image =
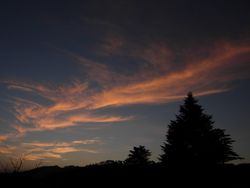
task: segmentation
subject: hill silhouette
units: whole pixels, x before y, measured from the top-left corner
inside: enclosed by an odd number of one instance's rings
[[[197,187],[213,187],[217,186],[222,187],[248,187],[250,184],[249,178],[250,170],[250,164],[241,164],[237,165],[229,164],[217,167],[203,169],[183,168],[174,169],[165,167],[158,163],[147,165],[140,166],[142,165],[108,164],[97,164],[84,167],[67,167],[61,168],[57,166],[43,167],[23,172],[7,173],[0,174],[0,180],[1,184],[10,187],[49,187],[53,186],[60,187],[77,187],[81,184],[81,187],[92,185],[93,186],[99,186],[99,185],[112,187],[129,186],[144,186],[153,185],[157,187],[164,185],[172,187],[178,187],[183,185]]]

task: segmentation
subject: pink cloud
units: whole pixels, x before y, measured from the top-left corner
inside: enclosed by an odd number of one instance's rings
[[[216,49],[212,49],[209,56],[204,56],[190,59],[193,60],[185,59],[186,62],[184,67],[175,71],[170,72],[168,71],[160,75],[152,77],[151,79],[138,79],[132,83],[125,84],[111,88],[105,90],[96,96],[92,108],[99,108],[109,106],[116,106],[136,104],[159,103],[168,102],[178,100],[183,97],[187,91],[194,91],[196,95],[200,95],[224,92],[229,90],[228,84],[233,80],[249,78],[249,65],[246,60],[250,60],[250,46],[245,44],[237,45],[221,44]],[[242,68],[240,72],[236,71],[238,67]]]
[[[45,105],[33,100],[27,99],[15,98],[14,103],[15,117],[20,123],[14,126],[19,134],[23,135],[28,132],[52,130],[69,127],[78,126],[84,123],[112,123],[133,120],[134,117],[129,116],[127,117],[111,115],[96,115],[94,110],[106,107],[141,104],[164,103],[180,100],[188,91],[192,91],[199,96],[225,92],[229,90],[231,81],[242,79],[249,78],[249,73],[250,45],[242,43],[235,44],[222,42],[217,44],[211,49],[206,49],[206,55],[197,53],[193,50],[193,55],[188,55],[184,56],[182,67],[172,62],[175,54],[165,45],[161,43],[157,46],[156,44],[147,45],[143,46],[137,45],[138,49],[128,55],[132,58],[144,59],[147,66],[142,65],[136,72],[129,77],[120,73],[115,72],[108,66],[72,53],[68,54],[76,61],[87,68],[88,76],[88,80],[81,81],[81,80],[74,81],[70,84],[55,86],[49,84],[18,82],[5,82],[9,89],[21,90],[28,93],[36,94],[46,99],[53,104]],[[96,81],[101,85],[98,90],[89,86],[88,82],[92,80]],[[9,138],[3,135],[0,140],[5,140]],[[33,126],[23,126],[28,124]]]
[[[79,149],[72,147],[56,147],[58,148],[54,148],[50,150],[51,152],[56,153],[60,153],[58,154],[63,153],[61,154],[65,153],[78,152],[82,150],[80,149]]]
[[[0,154],[6,155],[4,154],[9,154],[13,153],[13,151],[17,148],[14,146],[0,146]]]
[[[9,137],[9,135],[0,135],[0,142],[7,140]]]
[[[82,145],[95,144],[100,143],[100,140],[96,139],[89,139],[85,140],[76,140],[71,143],[76,144],[84,144]]]
[[[36,142],[24,143],[24,145],[38,147],[66,147],[70,146],[70,143],[62,142],[57,143],[49,142],[51,143],[45,142],[38,142],[34,141]]]
[[[127,121],[132,119],[132,117],[111,116],[103,115],[102,116],[93,114],[92,111],[86,112],[91,104],[92,102],[91,96],[86,94],[87,87],[87,83],[82,83],[78,81],[74,82],[70,85],[62,86],[55,88],[45,85],[31,83],[27,85],[26,83],[15,82],[11,81],[8,88],[21,90],[29,93],[31,92],[41,96],[53,103],[50,105],[39,104],[38,102],[31,100],[19,98],[14,98],[13,105],[14,103],[14,112],[16,119],[20,122],[13,126],[17,131],[18,135],[23,135],[28,132],[40,131],[47,130],[52,130],[60,128],[70,127],[75,126],[81,123],[101,123]],[[26,124],[32,125],[34,126],[22,126]],[[13,86],[20,85],[20,87],[11,87]],[[28,86],[28,90],[24,89]],[[2,137],[2,141],[3,139],[6,137]],[[79,112],[74,112],[76,110]]]
[[[50,158],[59,159],[63,159],[63,154],[69,153],[82,152],[93,154],[95,154],[99,153],[99,151],[95,149],[83,148],[83,145],[94,145],[99,144],[102,142],[98,139],[94,138],[93,139],[89,139],[73,141],[65,142],[42,142],[36,141],[23,143],[19,143],[14,145],[10,145],[0,146],[0,154],[5,157],[9,158],[12,156],[23,156],[23,159],[32,161]]]
[[[63,157],[59,154],[52,153],[50,152],[45,152],[43,153],[36,153],[34,154],[32,153],[25,156],[25,160],[32,161],[36,161],[47,158],[52,158],[59,159]]]

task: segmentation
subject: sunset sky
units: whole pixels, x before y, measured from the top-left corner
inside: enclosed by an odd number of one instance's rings
[[[203,1],[185,0],[166,1],[148,0],[88,0],[80,1],[76,0],[24,1],[13,0],[1,2],[0,13],[0,161],[5,162],[10,158],[24,156],[26,166],[31,166],[41,159],[44,165],[84,165],[109,159],[124,160],[133,146],[144,145],[153,152],[152,159],[156,161],[161,151],[169,121],[174,119],[187,92],[192,91],[208,113],[213,115],[216,127],[224,129],[235,141],[234,150],[245,159],[237,162],[250,162],[250,51],[250,5],[249,1],[208,0]]]

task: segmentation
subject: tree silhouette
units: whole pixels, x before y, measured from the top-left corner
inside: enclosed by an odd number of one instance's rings
[[[214,121],[212,121],[212,116],[204,113],[203,107],[196,103],[198,102],[193,96],[190,91],[184,101],[184,104],[180,106],[179,115],[176,115],[176,120],[170,122],[167,133],[166,137],[166,141],[162,147],[163,154],[160,156],[160,160],[163,164],[172,165],[182,165],[180,166],[190,165],[194,166],[195,165],[213,165],[222,164],[229,161],[237,159],[242,159],[232,149],[232,145],[233,141],[228,134],[225,134],[225,130],[219,129],[213,127]]]
[[[140,145],[139,147],[134,147],[133,150],[130,150],[130,154],[129,154],[127,159],[125,160],[125,164],[140,165],[145,165],[151,163],[151,161],[149,159],[151,155],[151,152],[143,146]]]

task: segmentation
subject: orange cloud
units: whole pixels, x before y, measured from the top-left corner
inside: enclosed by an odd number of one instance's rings
[[[79,149],[72,147],[56,147],[58,148],[54,148],[50,150],[51,152],[56,153],[64,153],[77,152],[82,150],[80,149]]]
[[[61,155],[49,152],[44,152],[46,153],[32,153],[25,156],[25,160],[32,161],[36,161],[47,158],[52,158],[59,159],[63,157]]]
[[[127,121],[132,119],[132,117],[111,116],[97,115],[90,111],[88,109],[92,102],[91,96],[87,93],[87,84],[76,81],[71,84],[72,85],[61,86],[54,88],[47,85],[36,84],[32,83],[29,84],[16,82],[9,82],[9,89],[17,89],[22,91],[35,93],[52,102],[52,104],[47,106],[43,104],[39,104],[38,102],[31,100],[19,98],[14,98],[13,105],[14,103],[14,112],[15,116],[19,123],[12,126],[16,129],[17,133],[16,135],[23,135],[28,132],[51,130],[79,125],[81,123],[101,123]],[[8,138],[2,137],[2,141],[3,140]],[[32,126],[23,126],[27,124]],[[15,86],[20,85],[20,88]],[[73,112],[77,110],[77,113]],[[26,90],[25,88],[29,88]],[[89,112],[85,111],[88,110]]]
[[[96,144],[100,143],[100,140],[98,139],[86,139],[84,140],[77,140],[70,142],[41,142],[35,141],[27,143],[23,143],[23,145],[27,146],[36,147],[40,147],[44,148],[49,147],[69,147],[76,144],[84,144],[82,145]]]
[[[101,153],[99,151],[91,149],[81,149],[82,152],[91,153],[92,154],[96,154]]]
[[[0,137],[0,143],[5,141],[9,139],[18,137],[17,133],[13,132],[14,133],[1,134]]]
[[[75,123],[88,122],[101,123],[114,122],[118,122],[127,121],[133,119],[133,117],[132,116],[128,117],[114,116],[95,116],[97,117],[90,115],[85,115],[77,114],[79,115],[68,116],[70,117],[66,118],[67,121]]]
[[[32,142],[28,143],[24,143],[24,145],[39,147],[66,147],[70,146],[70,144],[65,142],[53,143],[39,142]]]
[[[0,146],[0,154],[4,154],[3,155],[7,154],[11,154],[16,148],[15,146]]]
[[[7,140],[9,137],[9,135],[0,135],[0,142]]]
[[[41,147],[40,148],[36,148],[26,149],[27,153],[25,156],[25,160],[39,160],[49,158],[57,158],[55,159],[63,158],[62,154],[70,153],[75,152],[83,152],[95,154],[99,153],[98,151],[89,149],[81,148],[76,148],[72,146],[71,147],[69,143],[69,146],[56,146],[56,144],[53,144],[53,146],[46,143],[42,144],[42,143],[37,147]],[[35,146],[32,142],[31,145]]]
[[[102,142],[98,139],[93,139],[79,140],[75,141],[65,142],[42,142],[36,141],[16,144],[15,146],[10,145],[0,146],[0,154],[2,154],[2,156],[6,156],[8,158],[11,156],[24,156],[24,160],[31,160],[31,161],[44,159],[51,158],[58,159],[62,158],[63,160],[63,154],[75,152],[83,152],[88,153],[95,154],[99,153],[99,151],[92,149],[83,148],[82,144],[83,145],[90,145],[99,144]]]
[[[96,139],[90,139],[86,140],[76,140],[71,143],[76,144],[84,144],[82,145],[95,144],[100,143],[100,140]]]
[[[108,123],[116,122],[127,121],[132,119],[134,117],[130,117],[110,116],[97,116],[82,114],[83,115],[80,114],[76,115],[71,115],[66,118],[57,118],[56,116],[50,115],[49,117],[45,116],[39,117],[30,121],[36,126],[34,127],[24,127],[19,125],[14,127],[17,131],[20,134],[24,134],[28,132],[42,131],[47,130],[54,130],[54,129],[70,127],[76,126],[82,123],[105,123],[110,122]]]
[[[28,132],[30,132],[56,129],[76,126],[85,123],[107,123],[127,121],[132,120],[134,117],[127,117],[111,115],[99,115],[95,114],[95,110],[105,107],[141,104],[160,103],[165,103],[182,99],[185,94],[189,91],[193,91],[198,96],[214,94],[228,91],[230,88],[230,82],[234,80],[249,78],[249,73],[250,45],[241,43],[236,44],[230,43],[219,43],[211,49],[206,49],[206,53],[201,55],[193,50],[193,55],[186,55],[181,66],[173,62],[174,58],[174,54],[165,44],[156,45],[136,46],[139,48],[133,52],[129,52],[129,57],[134,58],[138,58],[144,60],[146,65],[142,65],[134,74],[128,76],[115,72],[108,66],[71,53],[69,55],[75,60],[86,68],[89,76],[88,80],[82,81],[78,80],[66,85],[54,86],[48,84],[15,82],[5,82],[9,89],[17,89],[29,93],[34,93],[44,98],[50,102],[50,105],[45,105],[33,100],[15,98],[14,103],[15,116],[18,121],[17,125],[14,126],[20,136]],[[90,87],[88,83],[89,80],[94,80],[99,83],[100,87],[98,89]],[[0,140],[5,140],[9,137],[1,136]]]
[[[103,92],[96,96],[92,107],[95,109],[108,106],[115,106],[136,104],[157,103],[168,102],[177,100],[183,97],[187,91],[194,91],[197,96],[201,95],[224,92],[230,89],[226,86],[231,80],[242,79],[249,77],[249,65],[247,64],[245,59],[250,60],[250,45],[232,46],[225,45],[215,49],[212,51],[210,56],[196,58],[198,61],[188,62],[186,66],[179,70],[172,72],[168,72],[162,75],[153,78],[149,80],[143,80],[139,82],[131,83],[125,85],[119,86],[105,90]],[[238,67],[243,68],[240,73],[233,70]]]
[[[91,68],[86,71],[91,75],[89,79],[94,79],[100,83],[103,88],[100,93],[95,93],[91,98],[92,102],[88,107],[92,109],[96,109],[108,106],[116,106],[136,104],[161,103],[178,100],[184,96],[189,91],[193,91],[198,96],[224,92],[230,89],[229,81],[240,79],[248,78],[249,74],[250,45],[245,43],[232,43],[220,42],[210,49],[205,49],[206,53],[200,54],[195,51],[191,51],[192,55],[182,56],[186,59],[177,59],[183,63],[176,63],[174,52],[162,43],[142,46],[133,44],[125,43],[133,49],[123,54],[132,58],[144,60],[146,63],[134,74],[128,76],[124,75],[119,75],[106,65],[100,63],[94,62],[80,56],[74,55],[74,59],[84,65]],[[101,79],[96,79],[97,75],[101,75]],[[122,55],[121,51],[117,55]]]

